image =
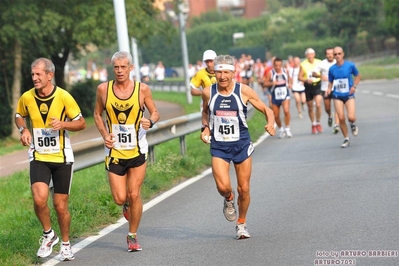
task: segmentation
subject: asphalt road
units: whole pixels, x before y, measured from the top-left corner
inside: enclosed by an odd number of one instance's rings
[[[155,205],[149,202],[146,206],[138,233],[144,251],[132,253],[126,251],[127,224],[122,219],[119,224],[107,229],[108,233],[89,244],[85,242],[75,243],[74,248],[80,247],[75,259],[67,265],[234,265],[323,265],[328,265],[348,263],[364,266],[399,265],[398,251],[399,247],[399,207],[399,80],[389,81],[361,82],[356,97],[359,137],[351,137],[351,146],[346,149],[340,148],[343,138],[341,134],[333,135],[327,125],[327,117],[323,114],[324,133],[315,135],[310,134],[311,125],[307,116],[302,120],[297,118],[293,102],[291,102],[292,118],[291,130],[294,135],[293,139],[280,139],[271,136],[258,145],[253,156],[253,172],[251,182],[251,192],[252,200],[247,219],[248,229],[252,237],[245,240],[235,240],[235,224],[226,221],[222,213],[223,200],[217,193],[212,176],[208,173],[202,178]],[[387,254],[376,251],[392,251],[393,258],[373,256]],[[52,258],[45,265],[53,265],[57,262]]]

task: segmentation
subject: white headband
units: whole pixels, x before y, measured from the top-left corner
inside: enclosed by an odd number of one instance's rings
[[[228,64],[217,64],[216,66],[215,64],[214,70],[216,71],[225,70],[229,70],[234,71],[235,69],[236,68],[232,65]]]

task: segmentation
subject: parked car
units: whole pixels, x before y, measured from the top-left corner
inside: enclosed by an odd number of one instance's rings
[[[179,76],[177,71],[175,69],[171,68],[165,68],[165,77],[177,77]]]

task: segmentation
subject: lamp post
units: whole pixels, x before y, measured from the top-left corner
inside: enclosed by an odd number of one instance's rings
[[[126,14],[125,5],[125,1],[123,0],[115,0],[113,1],[114,5],[114,10],[116,15],[115,16],[116,23],[117,35],[119,50],[122,51],[130,52],[129,47],[128,30],[127,25]]]
[[[133,37],[131,37],[132,46],[132,50],[134,65],[134,71],[136,79],[136,81],[141,81],[140,73],[139,69],[139,65],[138,52],[136,39]]]
[[[187,103],[191,104],[192,102],[192,96],[190,90],[188,71],[188,53],[186,37],[185,26],[186,26],[185,15],[188,11],[188,9],[180,0],[178,5],[179,17],[179,26],[181,42],[182,56],[183,61],[184,79],[184,83],[186,91]]]

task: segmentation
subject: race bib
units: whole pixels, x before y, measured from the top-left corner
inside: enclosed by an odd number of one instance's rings
[[[239,127],[239,122],[236,111],[225,111],[217,110],[214,122],[214,137],[216,141],[230,142],[239,140],[240,136]]]
[[[348,93],[349,91],[349,81],[346,77],[345,79],[338,79],[334,81],[335,89],[337,92],[342,93]]]
[[[311,71],[308,75],[308,79],[311,79],[313,83],[314,82],[315,82],[317,78],[313,77],[313,71]]]
[[[114,145],[114,149],[123,150],[129,150],[133,149],[138,146],[137,145],[136,134],[135,126],[133,124],[127,125],[116,124],[112,124],[112,132],[114,136],[115,140]]]
[[[275,99],[278,100],[282,100],[286,99],[287,93],[287,88],[285,87],[277,87],[273,89],[275,90],[274,91]]]
[[[60,151],[60,147],[59,132],[58,130],[54,130],[50,128],[34,128],[33,130],[35,149],[38,153],[43,154],[48,154],[59,153]]]

